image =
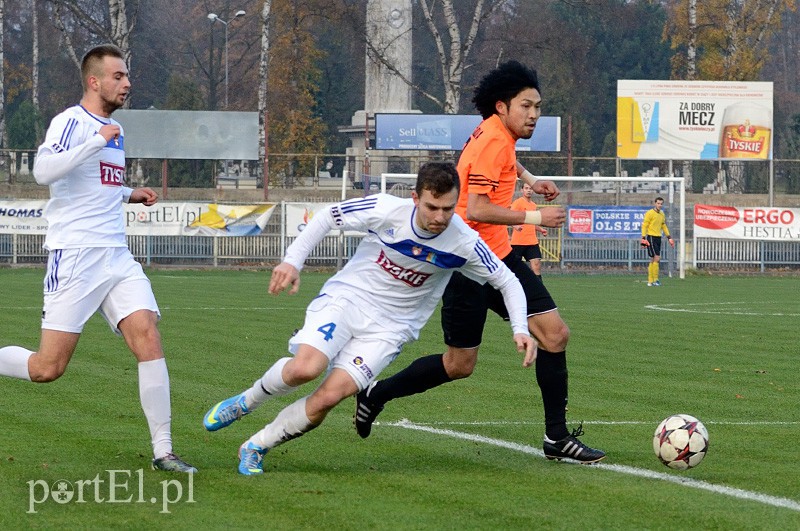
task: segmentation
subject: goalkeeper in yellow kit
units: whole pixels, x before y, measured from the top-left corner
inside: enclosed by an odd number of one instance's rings
[[[667,238],[670,246],[674,248],[675,244],[674,240],[670,235],[669,230],[665,221],[665,215],[662,209],[664,199],[658,196],[654,201],[654,208],[650,209],[645,215],[642,224],[642,234],[641,245],[646,248],[651,259],[648,269],[648,286],[660,286],[659,275],[659,266],[661,250],[661,237],[662,231]]]

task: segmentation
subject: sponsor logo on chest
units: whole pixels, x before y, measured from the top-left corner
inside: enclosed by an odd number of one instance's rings
[[[424,273],[410,269],[405,268],[395,263],[387,257],[382,249],[376,262],[380,267],[392,276],[412,287],[421,287],[427,279],[432,275],[428,273]]]
[[[125,168],[122,166],[115,165],[105,161],[100,161],[100,174],[101,184],[105,186],[121,186],[124,184]]]

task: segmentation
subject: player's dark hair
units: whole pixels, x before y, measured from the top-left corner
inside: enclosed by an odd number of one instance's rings
[[[429,162],[422,165],[419,169],[415,189],[417,195],[420,196],[424,190],[429,190],[435,198],[450,192],[454,189],[459,190],[460,184],[458,173],[455,164],[451,162]]]
[[[665,200],[661,197],[657,197],[654,201],[654,202],[659,201],[659,200],[663,202]]]
[[[533,88],[541,93],[536,71],[516,61],[510,61],[503,63],[483,77],[479,84],[475,89],[472,101],[484,120],[497,113],[496,103],[502,100],[508,107],[512,99],[525,89]]]
[[[106,44],[93,47],[84,55],[81,61],[81,77],[84,90],[86,90],[88,77],[98,74],[99,66],[104,58],[108,56],[119,58],[124,60],[124,54],[120,48],[112,44]]]

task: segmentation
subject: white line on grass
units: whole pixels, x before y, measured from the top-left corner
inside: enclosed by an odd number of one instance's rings
[[[692,488],[698,489],[777,507],[800,512],[800,502],[791,499],[778,497],[710,483],[703,481],[622,465],[597,463],[590,467],[631,475],[644,478],[669,482]],[[397,422],[384,424],[389,426],[421,431],[460,439],[492,445],[528,454],[544,457],[543,451],[534,447],[479,435],[444,429],[440,429],[414,423],[405,418]],[[576,461],[564,460],[565,463],[578,464]]]
[[[645,306],[646,309],[660,311],[691,313],[734,315],[761,316],[796,317],[800,314],[796,313],[777,311],[770,312],[753,309],[753,306],[775,304],[768,301],[748,301],[744,302],[717,302],[695,303],[655,304]],[[720,306],[723,308],[717,309],[711,307]]]
[[[446,425],[455,426],[491,426],[514,425],[541,425],[541,421],[443,421],[445,422],[427,423],[415,423],[422,426]],[[711,425],[716,425],[769,426],[785,426],[800,425],[800,421],[704,421],[704,424]],[[657,426],[660,420],[642,421],[616,421],[588,420],[580,422],[587,425],[650,425]],[[381,425],[377,421],[374,425]]]

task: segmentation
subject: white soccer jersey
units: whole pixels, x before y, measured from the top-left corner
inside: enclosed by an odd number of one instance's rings
[[[456,270],[481,283],[489,282],[504,294],[515,333],[528,333],[524,294],[517,278],[460,217],[454,215],[447,230],[437,235],[424,231],[415,225],[416,208],[412,200],[384,194],[377,194],[366,198],[349,200],[317,212],[301,235],[288,247],[284,261],[300,270],[309,252],[333,229],[360,230],[367,234],[346,266],[326,282],[320,293],[343,297],[387,321],[397,323],[408,335],[408,339],[417,339],[419,332],[434,311],[452,274]]]
[[[84,247],[127,247],[125,236],[122,203],[130,197],[131,189],[124,186],[125,170],[124,139],[122,132],[117,140],[106,141],[97,131],[105,124],[119,125],[115,120],[92,114],[79,104],[64,111],[51,120],[43,145],[39,146],[33,170],[37,183],[50,185],[50,198],[44,213],[49,225],[44,247],[48,250]]]

